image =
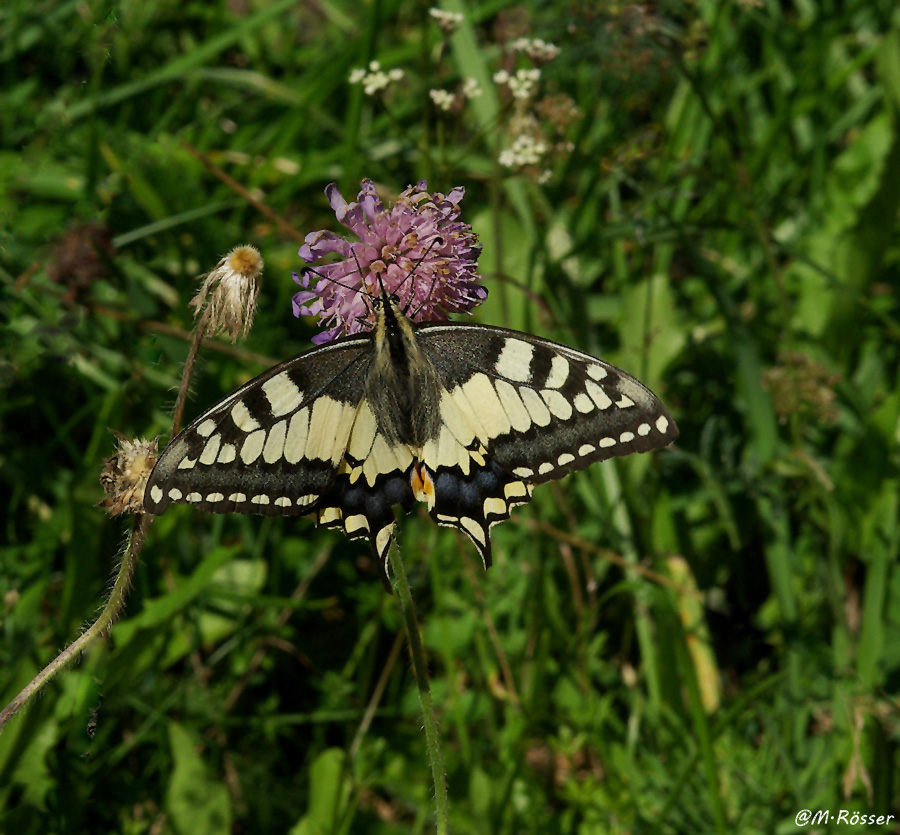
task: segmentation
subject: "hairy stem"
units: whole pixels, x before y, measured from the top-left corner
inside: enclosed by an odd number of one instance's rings
[[[143,514],[137,516],[116,575],[112,590],[100,615],[92,625],[77,639],[44,668],[38,674],[0,713],[0,729],[56,675],[73,661],[96,639],[107,635],[112,625],[122,610],[136,564],[143,547],[153,516]],[[194,331],[184,369],[174,412],[172,437],[179,431],[190,382],[209,319],[209,305],[207,305]]]
[[[406,626],[417,686],[422,707],[427,750],[432,773],[435,793],[436,823],[436,835],[446,835],[449,831],[449,810],[446,777],[440,746],[440,734],[431,696],[425,656],[420,634],[417,615],[408,580],[398,547],[394,545],[390,553],[391,565],[394,577],[394,586],[397,591]]]
[[[192,338],[185,364],[179,389],[174,409],[173,420],[172,439],[176,436],[180,430],[185,405],[194,368],[198,354],[209,320],[211,307],[208,303],[204,308],[201,318],[193,332]]]
[[[140,515],[136,519],[118,570],[112,590],[101,614],[90,627],[41,671],[0,713],[0,729],[4,726],[46,683],[78,657],[78,656],[93,640],[106,634],[122,610],[130,584],[134,569],[145,541],[147,532],[152,521],[152,517],[148,515]]]

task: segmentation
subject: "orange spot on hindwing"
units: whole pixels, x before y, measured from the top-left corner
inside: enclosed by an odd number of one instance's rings
[[[430,511],[433,508],[435,501],[434,483],[428,470],[422,462],[415,462],[410,472],[410,482],[416,501],[425,502]]]

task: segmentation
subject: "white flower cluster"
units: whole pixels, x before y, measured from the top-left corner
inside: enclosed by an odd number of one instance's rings
[[[359,68],[352,70],[348,81],[352,84],[362,83],[366,95],[371,96],[377,92],[386,88],[390,83],[401,80],[404,74],[403,70],[395,68],[387,72],[382,71],[378,61],[371,61],[367,70]]]
[[[500,85],[508,85],[513,96],[519,99],[526,99],[530,97],[541,76],[541,70],[536,69],[518,69],[514,76],[505,70],[501,70],[494,74],[493,78],[494,82]]]
[[[429,95],[435,106],[444,111],[449,111],[456,100],[456,96],[452,93],[446,90],[440,89],[430,89]],[[482,91],[475,78],[470,77],[465,80],[460,91],[462,96],[467,99],[473,99],[482,95]]]
[[[502,166],[510,168],[519,168],[531,165],[538,165],[547,150],[546,143],[526,134],[521,134],[515,140],[510,148],[506,149],[500,153],[498,160]]]
[[[540,39],[530,39],[522,37],[515,40],[510,44],[513,50],[525,54],[533,61],[545,63],[554,59],[560,54],[560,48],[553,44]]]
[[[465,98],[472,99],[482,96],[482,90],[477,81],[474,77],[469,77],[464,82],[462,88],[462,93]]]
[[[452,106],[455,99],[455,96],[447,90],[437,89],[430,89],[429,95],[436,107],[444,111],[449,111]]]
[[[456,30],[463,19],[463,14],[443,10],[438,8],[430,8],[429,14],[435,21],[440,29],[446,34],[450,34]]]

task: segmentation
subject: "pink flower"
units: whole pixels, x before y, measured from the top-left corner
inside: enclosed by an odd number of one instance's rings
[[[371,329],[376,319],[371,297],[380,296],[382,284],[387,293],[396,296],[403,312],[416,322],[446,320],[452,312],[467,312],[485,300],[488,291],[478,283],[477,260],[481,248],[470,226],[458,220],[464,188],[454,188],[449,194],[429,193],[425,180],[404,190],[390,209],[385,208],[371,180],[364,179],[356,202],[347,203],[333,183],[324,190],[338,220],[360,239],[352,243],[327,230],[310,233],[298,253],[306,262],[314,262],[336,252],[342,259],[321,265],[293,277],[303,289],[292,298],[294,316],[317,315],[328,329],[312,338],[317,345],[343,335]]]

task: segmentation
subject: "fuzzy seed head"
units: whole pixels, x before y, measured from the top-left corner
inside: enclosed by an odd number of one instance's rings
[[[200,289],[190,303],[198,316],[207,304],[209,311],[207,332],[210,336],[225,331],[234,343],[239,336],[246,336],[252,326],[264,263],[259,251],[251,245],[240,245],[229,252],[205,278]]]
[[[144,513],[143,497],[147,482],[152,471],[157,457],[157,443],[155,439],[150,441],[142,439],[130,440],[120,433],[114,432],[118,439],[117,451],[106,461],[99,480],[107,496],[98,505],[107,509],[112,516],[124,513]]]

